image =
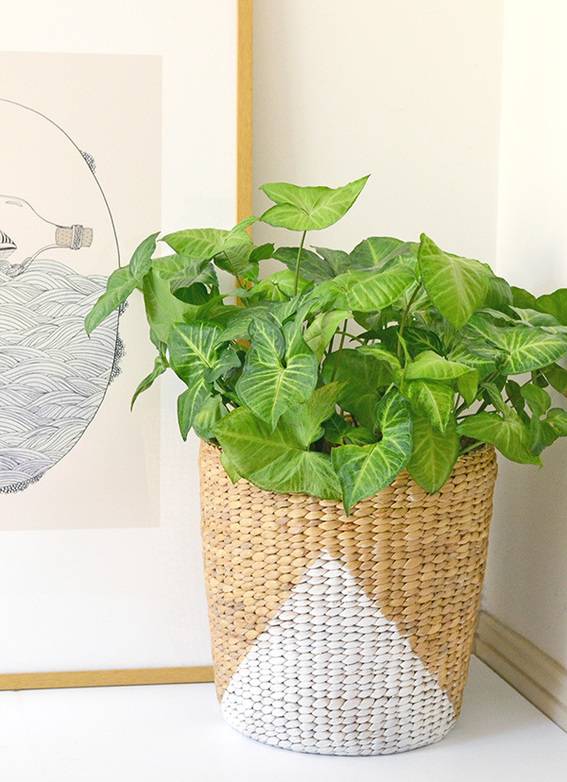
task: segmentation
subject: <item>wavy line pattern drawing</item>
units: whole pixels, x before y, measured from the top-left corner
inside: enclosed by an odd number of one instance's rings
[[[105,288],[105,277],[84,277],[57,261],[39,260],[26,273],[13,278],[6,275],[6,264],[0,263],[0,492],[21,490],[38,479],[67,453],[79,439],[100,405],[109,382],[116,373],[120,351],[116,350],[117,316],[110,317],[89,340],[84,330],[83,318]]]

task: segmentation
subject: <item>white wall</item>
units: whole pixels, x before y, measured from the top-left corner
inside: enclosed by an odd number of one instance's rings
[[[254,159],[256,183],[277,180],[336,186],[370,172],[373,176],[355,208],[340,224],[318,235],[311,234],[311,241],[348,249],[367,235],[391,235],[414,239],[424,230],[441,244],[487,260],[494,259],[496,231],[496,185],[500,74],[501,4],[499,0],[319,0],[255,0],[255,86]],[[260,193],[254,207],[259,211],[267,203]],[[282,233],[281,241],[293,241],[293,235]]]
[[[414,239],[422,229],[447,248],[489,261],[514,282],[540,292],[567,285],[567,228],[564,216],[567,203],[567,100],[567,56],[563,41],[567,30],[567,4],[562,0],[509,0],[505,4],[497,0],[351,0],[255,0],[255,184],[275,180],[335,186],[369,172],[373,175],[359,202],[340,224],[319,236],[311,234],[311,242],[348,249],[359,239],[372,234],[389,234]],[[545,471],[501,463],[485,600],[486,609],[562,663],[567,663],[567,542],[565,464],[567,441],[545,455]],[[267,203],[259,193],[254,207],[258,213]],[[280,241],[293,243],[293,236],[281,234]],[[501,47],[504,39],[504,75],[501,66]]]
[[[564,41],[567,30],[567,4],[562,0],[508,0],[505,4],[503,62],[503,91],[499,195],[497,268],[506,277],[536,293],[540,293],[567,286],[567,54]],[[543,454],[544,470],[501,462],[485,595],[485,608],[511,628],[524,636],[567,668],[567,487],[565,468],[567,461],[567,441],[562,440]]]

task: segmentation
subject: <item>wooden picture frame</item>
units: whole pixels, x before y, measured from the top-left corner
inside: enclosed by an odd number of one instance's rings
[[[78,687],[213,682],[213,668],[207,665],[181,667],[131,668],[106,670],[79,670],[51,672],[0,673],[0,690],[15,690]],[[253,0],[234,0],[237,4],[237,161],[236,187],[237,219],[241,219],[252,212],[252,48],[253,26]]]

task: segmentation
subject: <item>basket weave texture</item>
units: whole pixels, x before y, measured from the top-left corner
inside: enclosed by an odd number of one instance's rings
[[[203,547],[216,687],[226,721],[248,736],[286,749],[331,754],[383,754],[402,751],[439,740],[451,727],[459,713],[468,668],[485,565],[496,465],[494,449],[485,446],[460,458],[448,482],[439,493],[430,496],[403,471],[389,488],[358,504],[347,518],[340,503],[304,495],[275,494],[260,489],[242,479],[233,485],[221,466],[219,449],[203,443],[200,461]]]

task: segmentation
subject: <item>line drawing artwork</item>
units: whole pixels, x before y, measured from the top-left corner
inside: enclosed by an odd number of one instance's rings
[[[3,178],[0,174],[0,493],[11,493],[23,490],[35,483],[69,453],[82,437],[100,408],[110,383],[118,373],[123,347],[118,333],[119,313],[111,315],[89,339],[84,330],[84,317],[106,287],[107,275],[82,273],[82,257],[96,247],[97,232],[88,209],[75,202],[76,185],[74,179],[71,186],[53,185],[68,194],[68,213],[77,214],[79,219],[71,221],[52,213],[48,195],[40,203],[27,192],[23,177],[21,190],[16,191],[17,173],[11,176],[9,194],[4,194]],[[81,150],[65,130],[41,112],[12,100],[0,98],[0,126],[9,133],[21,133],[44,143],[55,137],[58,154],[62,154],[62,172],[69,170],[91,178],[106,211],[115,248],[116,268],[120,265],[118,237],[109,204],[96,174],[94,156]]]

